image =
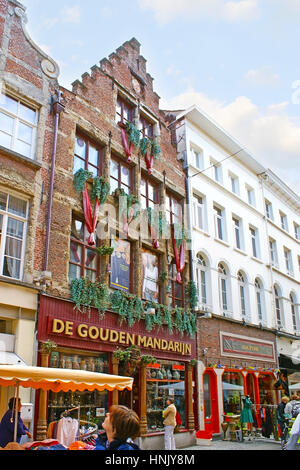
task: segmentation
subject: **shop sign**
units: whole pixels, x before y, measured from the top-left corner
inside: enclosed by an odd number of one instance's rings
[[[133,345],[139,347],[171,352],[179,354],[183,356],[191,356],[192,352],[192,348],[191,344],[177,341],[167,340],[165,339],[132,333],[106,328],[99,328],[98,326],[81,323],[80,324],[72,321],[66,321],[61,319],[49,318],[50,322],[50,333],[57,335],[61,335],[78,339],[86,339],[127,346]]]
[[[258,340],[252,338],[221,332],[220,331],[221,353],[224,357],[225,356],[249,358],[258,360],[275,362],[274,343],[270,341]]]

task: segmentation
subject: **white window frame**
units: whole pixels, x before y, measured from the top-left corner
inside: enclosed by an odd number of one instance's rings
[[[258,319],[258,320],[262,325],[266,325],[265,316],[265,302],[264,291],[262,283],[260,279],[256,277],[254,287],[255,285],[256,303]]]
[[[235,175],[231,173],[229,173],[229,176],[231,188],[232,193],[233,193],[237,195],[241,194],[240,193],[239,186],[239,178]]]
[[[215,238],[219,240],[226,241],[227,241],[226,230],[226,228],[225,209],[221,207],[217,204],[213,204],[214,215],[215,233]]]
[[[0,276],[10,279],[22,280],[24,272],[24,265],[26,249],[26,240],[28,220],[29,206],[28,200],[19,196],[18,194],[4,190],[5,189],[0,188],[0,192],[5,194],[8,196],[6,200],[6,211],[0,209],[0,213],[2,216],[2,231],[0,243]],[[5,249],[7,234],[7,228],[8,218],[13,218],[11,219],[17,220],[23,223],[23,227],[22,246],[20,264],[20,277],[16,278],[9,276],[4,276],[3,272],[5,253]],[[26,217],[24,218],[15,214],[11,213],[7,211],[8,201],[10,196],[23,201],[26,203]]]
[[[281,228],[287,232],[289,231],[288,228],[288,224],[287,215],[280,211],[279,210],[280,220],[280,224]]]
[[[244,250],[243,228],[243,226],[242,220],[240,217],[236,216],[233,213],[232,217],[233,229],[233,235],[235,248],[239,250]]]
[[[193,225],[198,229],[205,231],[207,230],[206,215],[206,200],[205,196],[199,195],[195,193],[193,195]]]
[[[228,270],[227,266],[222,263],[222,262],[218,264],[218,272],[219,294],[219,299],[220,307],[221,311],[224,316],[232,316],[232,312],[230,310],[230,284]]]
[[[275,239],[269,238],[269,243],[270,257],[272,266],[278,267],[278,260],[277,243]]]
[[[284,326],[284,315],[283,308],[282,295],[281,290],[278,285],[275,284],[273,288],[274,289],[275,309],[275,313],[277,325],[278,327],[283,328]]]
[[[258,229],[257,228],[250,225],[249,224],[249,229],[251,242],[252,256],[257,259],[261,258],[260,257],[259,237]]]
[[[292,257],[292,252],[289,248],[285,247],[283,248],[284,252],[284,255],[286,270],[289,275],[294,276],[293,262]]]
[[[223,178],[222,165],[217,161],[212,158],[210,160],[210,164],[212,168],[213,174],[213,179],[220,184],[223,184]]]
[[[300,241],[300,225],[298,225],[298,224],[294,222],[294,228],[295,238]]]
[[[12,151],[24,156],[26,158],[33,160],[35,159],[36,145],[37,134],[37,130],[39,115],[37,108],[23,100],[16,97],[7,93],[0,93],[0,112],[13,119],[13,131],[11,137],[11,143],[10,147],[5,147]],[[16,150],[16,140],[22,140],[17,138],[18,130],[20,123],[32,128],[32,140],[30,146],[30,157],[24,154],[18,150]],[[17,102],[17,114],[13,114],[12,112],[7,110],[1,106],[1,96],[6,96],[11,99]],[[35,123],[30,122],[23,118],[19,115],[20,111],[20,104],[29,109],[35,111]],[[30,145],[27,142],[26,145]]]
[[[294,292],[291,292],[289,298],[290,298],[291,308],[292,323],[294,332],[297,332],[299,329],[299,304],[298,304],[296,296]]]
[[[268,219],[273,221],[274,220],[273,209],[272,203],[266,199],[265,200],[265,208],[266,216]]]
[[[250,205],[254,207],[256,206],[255,192],[253,188],[249,186],[246,186],[248,202],[249,204]]]

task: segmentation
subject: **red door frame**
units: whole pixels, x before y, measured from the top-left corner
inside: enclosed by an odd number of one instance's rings
[[[206,369],[203,375],[203,405],[204,417],[205,431],[215,433],[219,433],[219,413],[218,400],[217,377],[213,370]],[[210,379],[210,392],[211,410],[211,414],[210,418],[205,418],[205,411],[204,388],[204,377],[207,373]]]

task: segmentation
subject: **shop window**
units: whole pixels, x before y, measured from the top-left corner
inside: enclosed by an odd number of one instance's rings
[[[152,122],[142,115],[140,115],[139,122],[139,129],[141,134],[141,138],[143,138],[145,137],[151,140],[153,139],[154,133],[154,126],[153,122]]]
[[[157,204],[158,206],[159,202],[159,188],[153,183],[146,178],[142,177],[141,180],[140,192],[141,196],[141,209],[145,209],[150,208],[154,209]]]
[[[79,169],[83,169],[88,171],[92,173],[94,177],[101,176],[102,172],[102,161],[103,157],[102,148],[98,145],[87,138],[83,136],[77,135],[75,141],[74,164],[73,171],[74,175]]]
[[[86,390],[81,392],[58,392],[60,393],[49,392],[48,412],[48,423],[53,422],[60,419],[61,413],[69,409],[76,407],[80,407],[80,419],[82,420],[96,423],[101,430],[101,425],[105,418],[105,415],[108,410],[108,391],[95,391],[91,392]],[[85,355],[81,353],[57,351],[53,351],[50,356],[49,365],[52,368],[74,369],[77,370],[84,370],[92,372],[108,373],[108,354],[102,353],[95,355]],[[79,417],[75,411],[74,418]]]
[[[275,388],[275,383],[274,376],[265,374],[261,374],[258,379],[259,389],[260,399],[260,403],[263,404],[277,404],[277,392]]]
[[[112,240],[112,246],[114,249],[112,256],[111,254],[110,275],[110,287],[116,289],[121,290],[126,292],[130,291],[131,281],[131,244],[126,240],[122,240],[115,236]]]
[[[16,279],[21,279],[22,275],[25,252],[25,246],[28,205],[27,201],[18,198],[4,192],[0,192],[0,275]]]
[[[19,100],[4,94],[0,94],[0,145],[16,152],[30,159],[34,159],[35,145],[38,116],[38,112],[34,109],[25,104]]]
[[[88,243],[89,234],[83,221],[73,216],[71,230],[70,251],[69,274],[69,280],[78,279],[81,277],[86,277],[92,281],[96,281],[96,279],[99,275],[100,265],[100,257],[94,247],[89,246]],[[96,245],[99,243],[96,237]]]
[[[242,398],[241,398],[244,394],[244,384],[243,377],[242,373],[226,371],[223,373],[222,380],[223,394],[224,412],[229,413],[240,414],[242,409]]]
[[[172,308],[176,307],[174,306],[183,307],[183,284],[176,281],[177,272],[176,265],[173,260],[173,262],[169,264],[168,288],[169,304]]]
[[[142,298],[145,300],[154,302],[159,304],[159,284],[158,280],[159,276],[159,260],[158,256],[149,251],[142,249],[142,274]]]
[[[125,124],[128,122],[133,122],[134,116],[134,106],[124,99],[122,99],[119,95],[117,99],[116,114],[116,120],[117,124],[121,124],[119,123]]]
[[[162,411],[167,407],[166,401],[170,397],[174,398],[174,403],[180,415],[182,422],[182,427],[186,427],[185,386],[185,363],[165,361],[161,361],[156,364],[149,365],[146,370],[147,386],[146,397],[147,395],[147,418],[148,432],[158,432],[164,430]]]
[[[132,183],[133,185],[132,176],[132,170],[124,163],[116,159],[112,158],[110,164],[110,185],[111,193],[114,193],[115,190],[119,188],[124,190],[126,194],[132,193]]]

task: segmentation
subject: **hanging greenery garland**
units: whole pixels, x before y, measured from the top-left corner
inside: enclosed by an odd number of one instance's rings
[[[125,125],[125,131],[127,135],[128,139],[129,142],[133,144],[136,148],[138,148],[140,140],[140,131],[135,127],[133,123],[129,122],[128,121]]]
[[[81,192],[84,190],[85,185],[87,181],[93,177],[93,175],[92,173],[88,171],[83,169],[79,169],[74,175],[73,179],[73,183],[76,190],[76,191]]]
[[[142,155],[143,155],[144,157],[148,150],[152,149],[152,144],[151,140],[146,137],[145,137],[140,140],[139,148]]]
[[[174,310],[175,312],[175,314],[174,325],[177,331],[181,333],[182,336],[184,332],[184,325],[183,320],[182,309],[176,306]]]
[[[185,291],[186,292],[187,300],[191,309],[194,310],[196,309],[198,302],[197,288],[196,285],[194,281],[191,280],[187,283]]]
[[[94,178],[93,179],[93,184],[91,194],[91,199],[94,200],[98,199],[100,203],[100,204],[104,204],[107,199],[110,189],[110,185],[107,180],[103,177],[96,177]]]

